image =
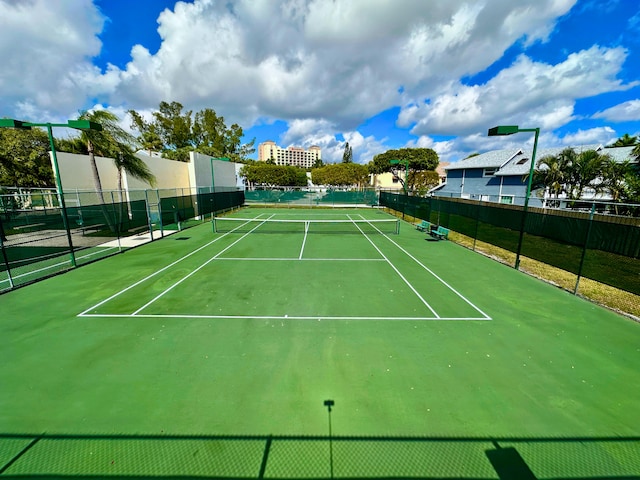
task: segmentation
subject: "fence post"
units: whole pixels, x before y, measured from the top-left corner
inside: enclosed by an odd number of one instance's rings
[[[114,196],[114,192],[112,191],[110,192],[112,203],[112,211],[113,211],[116,228],[116,233],[118,245],[118,249],[120,253],[122,252],[121,237],[120,232],[121,234],[122,221],[121,216],[122,206],[122,202],[115,202]]]
[[[475,220],[476,220],[475,230],[474,234],[473,245],[473,251],[476,251],[477,238],[479,229],[479,225],[480,221],[479,222],[480,217],[480,213],[482,208],[482,201],[481,199],[479,203],[477,206],[477,212]]]
[[[154,240],[153,235],[153,226],[151,214],[151,205],[149,201],[148,193],[149,189],[145,189],[145,203],[147,216],[149,232],[150,232],[150,240],[152,241]]]
[[[7,276],[11,290],[14,286],[9,263],[6,253],[4,245],[5,235],[2,219],[0,217],[0,249],[2,253],[3,260],[5,264],[6,268]]]
[[[156,189],[156,192],[158,204],[158,209],[160,228],[160,235],[162,239],[164,236],[163,222],[162,209],[161,199],[159,189]]]
[[[591,209],[589,217],[589,222],[584,243],[579,267],[575,287],[573,292],[575,296],[578,291],[580,279],[582,274],[583,267],[589,242],[593,221],[596,206],[594,201]]]

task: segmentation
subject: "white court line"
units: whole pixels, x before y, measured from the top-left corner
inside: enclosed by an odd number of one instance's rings
[[[441,319],[440,318],[437,313],[428,303],[417,291],[411,284],[400,272],[375,244],[362,230],[358,224],[354,222],[354,224],[371,244],[396,272],[400,277],[409,287],[428,309],[434,314],[437,319]],[[350,214],[346,216],[351,220]]]
[[[78,317],[85,316],[91,310],[97,308],[111,300],[151,278],[172,267],[183,260],[208,247],[212,244],[225,237],[225,236],[246,225],[246,223],[240,225],[234,229],[218,237],[204,245],[168,265],[120,291],[77,315]],[[256,219],[261,215],[260,213]]]
[[[308,234],[309,227],[309,223],[307,222],[305,222],[305,231],[303,240],[300,252],[298,259],[301,260],[302,260],[304,249],[306,242]]]
[[[237,261],[303,261],[346,261],[369,262],[385,262],[385,260],[381,258],[308,258],[278,257],[268,258],[270,257],[243,257],[239,258],[229,257],[223,257],[221,258],[216,258],[216,261],[226,261],[230,260]]]
[[[169,318],[194,319],[245,319],[268,320],[306,320],[310,321],[329,320],[373,320],[432,321],[467,321],[490,320],[490,318],[460,317],[403,317],[381,316],[324,316],[320,315],[316,316],[297,316],[293,315],[281,316],[257,315],[259,316],[245,315],[196,315],[174,314],[87,314],[83,317],[118,318],[160,318],[164,319]]]
[[[491,317],[484,312],[476,306],[469,300],[460,293],[435,273],[417,259],[411,254],[392,239],[384,233],[378,229],[374,224],[369,224],[375,228],[381,234],[391,242],[399,249],[403,252],[448,288],[478,312],[483,315],[485,320],[491,320]]]
[[[262,222],[257,225],[252,229],[246,233],[241,237],[225,248],[219,252],[213,257],[200,266],[166,289],[150,301],[148,302],[133,313],[134,316],[147,307],[163,296],[174,288],[193,275],[199,271],[207,265],[246,237],[266,222]],[[268,219],[273,217],[273,215],[268,218]]]
[[[66,260],[68,261],[61,262],[48,266],[21,274],[17,275],[12,275],[12,279],[17,279],[23,277],[35,274],[44,271],[52,269],[63,265],[70,264],[70,260]],[[98,251],[85,255],[79,256],[75,256],[76,260],[81,259],[89,258],[89,257],[102,254],[109,250],[113,249],[118,247],[109,247],[102,250]],[[8,279],[6,280],[1,280],[0,284],[6,282],[8,283]],[[68,255],[68,251],[66,254]]]

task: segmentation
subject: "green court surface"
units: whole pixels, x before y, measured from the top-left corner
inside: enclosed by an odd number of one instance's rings
[[[244,208],[232,215],[253,221],[233,222],[215,232],[210,221],[126,252],[0,296],[0,476],[40,475],[77,477],[101,475],[142,476],[182,475],[233,478],[322,478],[337,477],[508,478],[501,468],[528,470],[535,478],[640,478],[640,324],[447,241],[428,240],[410,224],[401,222],[399,235],[389,229],[392,217],[377,209],[315,210]],[[330,413],[322,403],[329,398],[336,402]],[[263,220],[308,220],[278,224]]]

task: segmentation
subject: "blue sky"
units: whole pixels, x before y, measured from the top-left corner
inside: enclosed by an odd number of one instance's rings
[[[634,0],[387,0],[197,0],[186,2],[163,0],[0,0],[0,92],[0,116],[35,121],[54,121],[72,118],[83,109],[106,108],[117,114],[128,128],[128,108],[149,116],[161,101],[179,101],[188,109],[214,108],[228,122],[242,125],[246,140],[274,140],[283,147],[321,145],[324,161],[340,161],[346,140],[352,145],[355,160],[364,164],[385,149],[416,146],[434,148],[443,161],[455,162],[475,152],[532,145],[530,135],[487,138],[486,129],[499,123],[542,128],[540,147],[601,143],[606,145],[625,133],[640,134],[640,4]]]

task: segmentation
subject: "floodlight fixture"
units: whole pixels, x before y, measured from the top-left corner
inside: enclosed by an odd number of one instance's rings
[[[70,248],[70,254],[71,266],[76,267],[76,261],[72,241],[67,211],[61,181],[54,139],[52,131],[52,127],[61,127],[72,128],[82,130],[93,130],[98,131],[102,130],[102,125],[98,123],[87,120],[68,120],[67,123],[41,123],[27,122],[5,118],[0,120],[0,128],[8,128],[29,129],[32,127],[46,127],[51,150],[51,154],[57,191],[61,208],[64,227],[66,231],[68,243]]]
[[[520,131],[518,126],[510,125],[505,126],[497,126],[492,128],[488,130],[488,136],[501,136],[510,135],[516,133]]]
[[[521,248],[522,244],[525,225],[526,216],[528,209],[529,198],[531,193],[532,184],[535,167],[537,146],[540,132],[540,128],[521,128],[516,125],[504,125],[491,128],[488,131],[488,136],[500,136],[511,135],[520,132],[534,132],[535,134],[527,185],[523,209],[522,222],[516,256],[515,268],[519,269]]]
[[[102,125],[96,122],[91,121],[87,120],[70,120],[66,123],[68,127],[81,130],[89,130],[102,131]]]
[[[0,120],[0,128],[9,128],[26,129],[30,129],[31,127],[24,124],[27,122],[24,122],[17,120],[7,118],[3,118],[1,119]]]

